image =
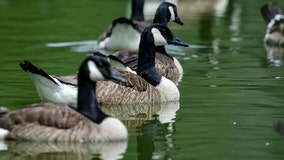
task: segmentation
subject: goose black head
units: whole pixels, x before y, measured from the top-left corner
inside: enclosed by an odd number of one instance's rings
[[[162,2],[157,9],[153,23],[160,23],[165,25],[168,23],[166,22],[172,21],[181,25],[183,25],[183,23],[179,17],[177,11],[177,7],[173,3],[167,2]],[[165,17],[166,19],[163,18]]]
[[[161,24],[152,24],[144,30],[144,32],[148,32],[150,31],[153,37],[153,39],[155,46],[161,46],[170,44],[180,46],[188,47],[189,45],[186,43],[180,40],[175,36],[173,34],[170,29],[166,26]]]
[[[112,69],[110,64],[107,59],[104,55],[98,52],[96,52],[89,56],[85,59],[85,62],[89,72],[89,76],[90,80],[95,81],[93,82],[106,79],[111,79],[123,82],[127,82],[127,80],[120,75],[114,70]]]

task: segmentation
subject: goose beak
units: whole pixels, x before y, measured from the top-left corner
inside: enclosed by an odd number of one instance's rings
[[[180,40],[176,37],[174,36],[172,40],[168,41],[169,44],[171,44],[179,46],[187,47],[190,45]]]
[[[111,68],[111,73],[110,73],[108,78],[111,79],[119,81],[125,83],[129,82],[128,81],[118,73],[114,70],[112,69]]]
[[[182,25],[184,24],[179,17],[176,17],[174,21],[176,23]]]

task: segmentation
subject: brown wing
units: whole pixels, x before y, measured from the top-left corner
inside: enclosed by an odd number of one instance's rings
[[[78,83],[77,80],[78,82],[77,78],[77,74],[72,74],[74,75],[60,76],[52,76],[54,77],[61,81],[62,82],[67,83],[72,85],[76,85],[76,87]]]
[[[175,82],[176,82],[179,80],[180,74],[178,69],[174,62],[170,57],[166,56],[165,55],[158,52],[156,52],[155,61],[155,66],[158,72],[163,76]],[[119,51],[109,56],[119,61],[126,66],[130,68],[135,71],[137,70],[138,58],[138,52],[133,51],[129,51],[123,50],[125,51]]]
[[[116,52],[108,57],[111,57],[109,58],[116,59],[118,61],[119,61],[124,65],[130,68],[135,71],[137,70],[138,58],[138,53],[137,51],[133,51],[124,50]]]
[[[11,130],[16,126],[22,125],[25,124],[34,123],[43,126],[52,127],[60,129],[66,129],[71,128],[78,124],[81,120],[86,120],[87,118],[72,109],[66,105],[61,104],[45,103],[38,103],[40,104],[35,104],[29,105],[17,110],[5,112],[0,114],[0,128]]]
[[[139,76],[135,74],[125,71],[123,71],[119,70],[118,72],[125,78],[129,81],[127,83],[123,83],[115,81],[110,80],[100,81],[97,84],[96,93],[97,91],[97,98],[99,103],[110,104],[120,104],[141,103],[153,103],[160,100],[160,94],[157,89],[142,78]]]
[[[158,52],[156,52],[155,65],[156,68],[161,75],[173,81],[173,82],[177,82],[179,79],[181,74],[178,69],[173,60],[167,56]]]

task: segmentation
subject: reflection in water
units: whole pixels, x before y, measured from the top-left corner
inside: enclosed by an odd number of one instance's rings
[[[284,52],[284,48],[283,47],[275,46],[271,46],[264,44],[266,50],[267,56],[266,56],[268,61],[268,65],[273,66],[279,67],[283,65],[283,61],[284,57],[283,56]]]
[[[174,140],[173,140],[172,136],[174,132],[174,126],[176,115],[177,110],[181,107],[179,102],[169,102],[171,103],[149,104],[121,105],[102,105],[101,107],[103,111],[118,118],[124,122],[128,126],[136,126],[137,144],[138,159],[144,160],[149,159],[164,159],[167,152],[174,146],[173,144]]]
[[[40,142],[18,141],[5,141],[6,145],[7,145],[8,151],[0,151],[1,158],[14,159],[28,159],[26,160],[33,159],[33,160],[40,159],[45,159],[62,160],[66,159],[70,160],[74,159],[75,160],[91,159],[97,157],[97,158],[111,160],[122,159],[125,152],[127,148],[127,141],[121,142],[97,143],[82,143],[60,142]]]
[[[164,123],[159,122],[161,121],[156,120],[152,120],[147,123],[140,126],[136,127],[137,133],[137,152],[139,153],[138,158],[139,159],[143,160],[148,159],[166,159],[166,157],[171,150],[175,145],[174,146],[174,141],[172,136],[175,131],[174,122]]]
[[[179,108],[180,106],[179,102],[168,102],[170,103],[149,104],[137,104],[117,105],[101,105],[102,110],[108,114],[118,118],[124,122],[126,126],[138,126],[143,124],[147,122],[146,121],[158,119],[159,122],[163,124],[163,123],[167,123],[174,122],[175,116],[176,116],[176,112]]]

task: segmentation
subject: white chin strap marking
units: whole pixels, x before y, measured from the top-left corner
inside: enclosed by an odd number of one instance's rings
[[[172,6],[169,6],[168,8],[170,12],[171,16],[171,17],[170,21],[174,21],[175,19],[175,14]]]
[[[162,35],[158,29],[156,28],[152,28],[151,32],[152,32],[154,39],[155,46],[160,46],[167,45],[168,44],[166,40]]]
[[[93,61],[88,61],[87,64],[90,72],[89,75],[90,79],[93,81],[103,80],[104,78],[104,77],[99,70],[96,65]]]

